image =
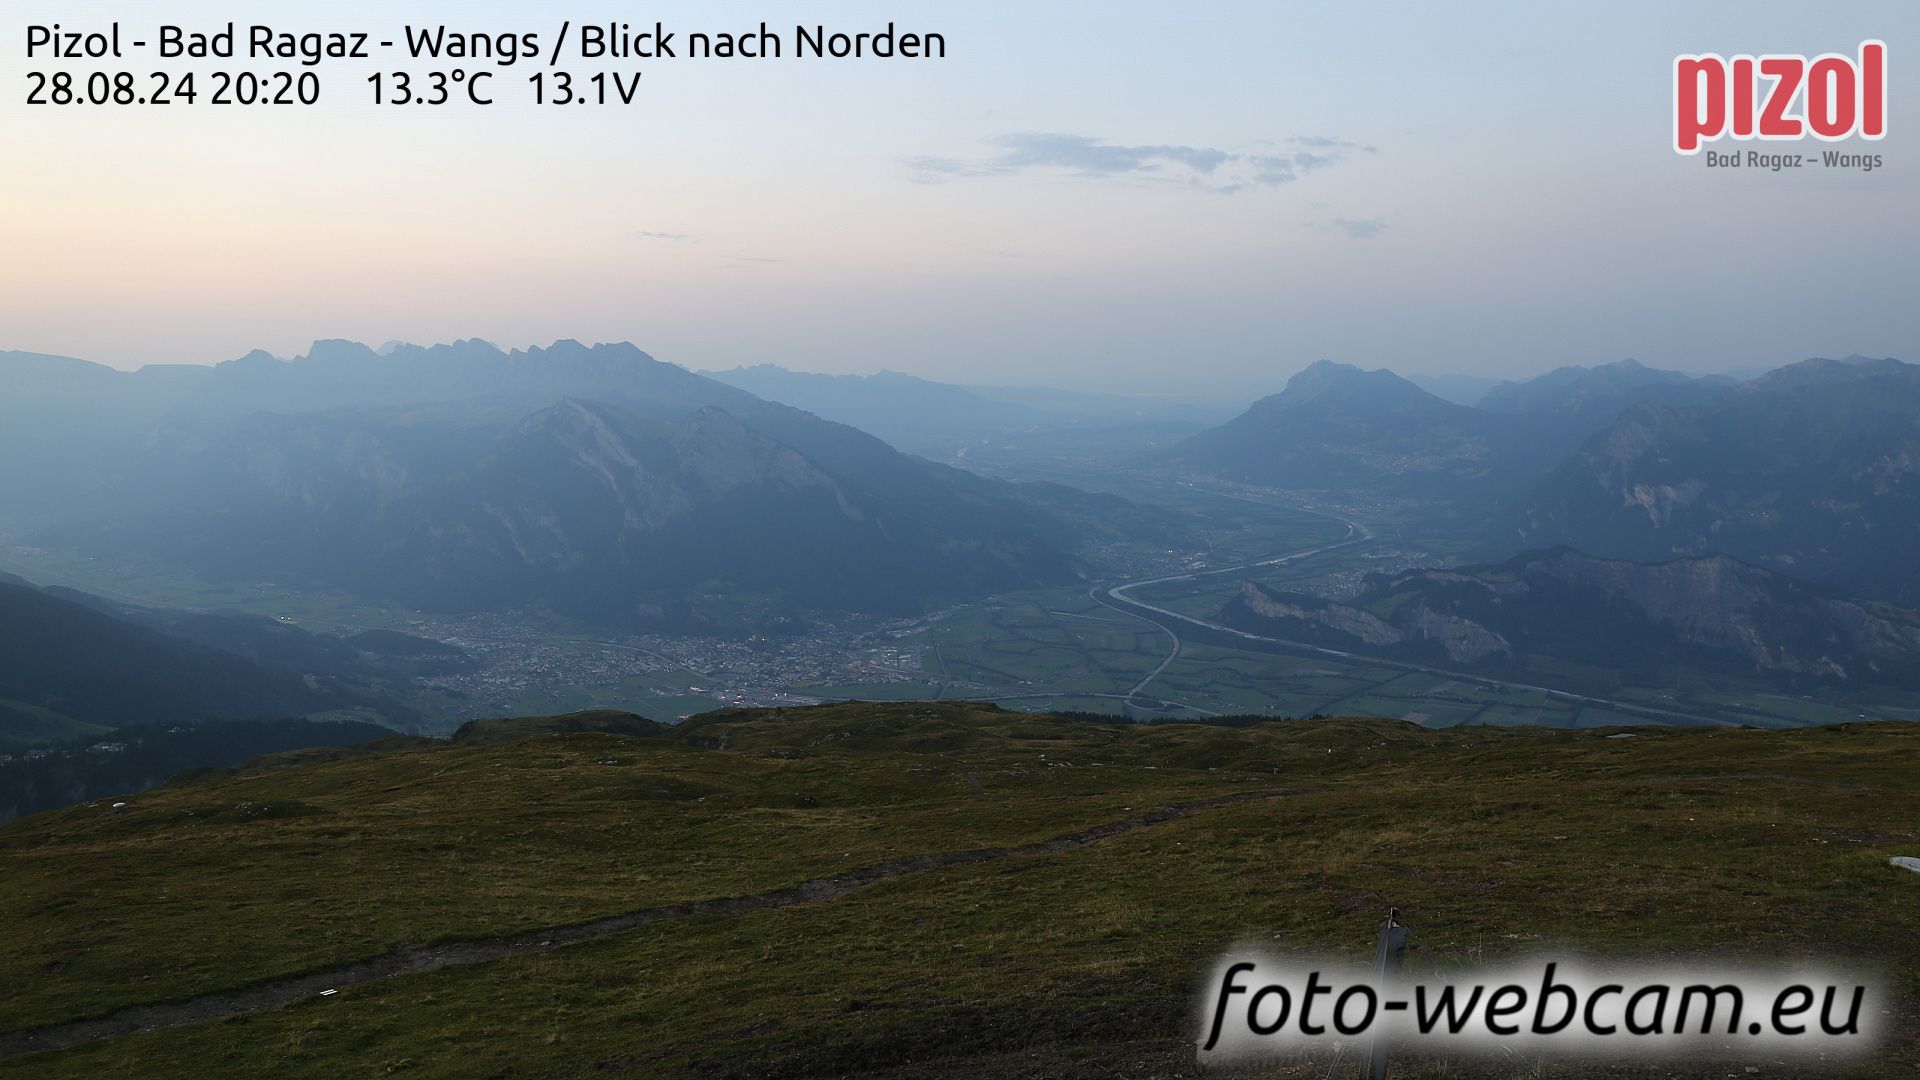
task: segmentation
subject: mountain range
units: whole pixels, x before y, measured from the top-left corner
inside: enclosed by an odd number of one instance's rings
[[[1161,457],[1166,463],[1236,479],[1288,488],[1354,490],[1403,495],[1441,491],[1457,495],[1500,484],[1526,444],[1523,431],[1484,412],[1445,401],[1385,369],[1370,371],[1322,360],[1294,376],[1281,393],[1257,401],[1241,416],[1172,447]]]
[[[1920,367],[1893,360],[1816,359],[1784,367],[1733,389],[1693,403],[1644,402],[1629,409],[1552,470],[1510,515],[1503,542],[1526,546],[1567,544],[1596,555],[1643,560],[1721,552],[1799,577],[1902,603],[1920,602],[1920,569],[1913,560],[1914,536],[1920,536]]]
[[[1563,368],[1529,381],[1495,385],[1475,408],[1444,401],[1392,373],[1318,362],[1236,419],[1169,449],[1160,460],[1177,467],[1276,487],[1434,499],[1454,515],[1445,538],[1491,558],[1560,545],[1605,558],[1645,561],[1723,554],[1802,579],[1901,603],[1920,603],[1920,573],[1909,554],[1920,520],[1920,367],[1894,360],[1853,357],[1794,363],[1743,383],[1652,369],[1631,361],[1588,368]]]
[[[888,370],[870,375],[829,375],[794,371],[770,364],[702,373],[723,383],[868,431],[900,449],[944,459],[965,452],[990,454],[1006,443],[1069,452],[1080,446],[1140,448],[1189,436],[1233,415],[1234,409],[1223,401],[1203,396],[1179,397],[1090,393],[1035,387],[995,387],[948,384]]]
[[[1322,359],[1294,376],[1281,393],[1260,400],[1232,421],[1192,437],[1166,451],[1160,459],[1169,464],[1277,487],[1445,497],[1480,502],[1514,495],[1628,407],[1647,401],[1696,401],[1711,398],[1731,383],[1647,368],[1631,360],[1590,368],[1566,367],[1523,383],[1504,382],[1489,388],[1476,408],[1447,400],[1386,369],[1368,371]]]
[[[1591,367],[1572,366],[1559,368],[1526,381],[1503,381],[1490,389],[1477,403],[1478,409],[1500,415],[1549,419],[1558,427],[1578,434],[1602,430],[1627,409],[1642,403],[1675,406],[1706,402],[1737,383],[1726,376],[1697,376],[1649,368],[1632,359]]]
[[[947,452],[987,434],[1029,428],[1047,421],[1050,415],[1030,407],[987,398],[966,388],[890,371],[867,375],[835,375],[795,372],[769,363],[723,371],[702,372],[705,376],[769,400],[782,402],[871,433],[892,445],[914,452]]]
[[[646,621],[665,603],[716,590],[756,592],[784,604],[894,612],[1011,587],[1072,580],[1079,571],[1075,551],[1125,507],[1055,485],[1009,485],[901,453],[871,435],[660,362],[631,346],[559,342],[547,349],[505,352],[481,341],[377,351],[355,343],[325,340],[290,362],[259,353],[209,368],[151,367],[127,374],[68,358],[0,354],[0,512],[14,537],[95,554],[153,556],[208,578],[334,588],[417,606],[467,609],[500,604],[544,605],[571,615]]]
[[[1542,657],[1560,664],[1555,673],[1566,679],[1569,664],[1595,670],[1610,679],[1644,677],[1640,685],[1665,685],[1664,670],[1680,668],[1753,679],[1792,690],[1836,686],[1920,687],[1920,613],[1860,600],[1719,554],[1652,564],[1598,559],[1567,549],[1527,553],[1495,566],[1419,570],[1372,576],[1358,596],[1342,601],[1283,594],[1249,581],[1224,608],[1223,622],[1262,634],[1428,663],[1512,674],[1529,672]]]
[[[970,598],[1103,576],[1096,553],[1105,548],[1172,554],[1211,523],[1054,483],[1010,483],[916,457],[856,428],[655,359],[627,344],[504,351],[479,340],[429,347],[322,341],[292,361],[257,353],[212,368],[151,367],[127,374],[66,357],[0,353],[0,532],[9,544],[154,565],[207,580],[319,590],[433,611],[543,610],[626,629],[676,629],[693,603],[903,615]],[[1792,681],[1904,684],[1907,615],[1842,595],[1911,604],[1917,581],[1907,549],[1920,526],[1920,367],[1856,357],[1795,364],[1742,384],[1617,362],[1491,386],[1473,407],[1445,400],[1392,372],[1319,361],[1235,418],[1169,446],[1101,462],[1436,508],[1427,536],[1497,569],[1419,573],[1530,576],[1526,604],[1489,585],[1496,612],[1449,592],[1406,605],[1407,581],[1350,605],[1242,594],[1235,618],[1305,621],[1297,636],[1347,637],[1400,656],[1497,665],[1536,655],[1622,670],[1680,656],[1703,670]],[[890,373],[865,378],[812,376],[765,366],[720,374],[850,415],[948,416],[957,429],[1032,424],[1026,435],[986,434],[974,446],[1011,447],[1050,424],[1096,421],[1113,403],[1023,391],[1027,400]],[[196,615],[112,611],[76,594],[81,608],[273,669],[361,679],[375,649]],[[1760,652],[1669,627],[1685,609],[1732,627],[1749,618]],[[400,646],[377,666],[387,676],[463,663]],[[1594,627],[1659,647],[1646,655],[1594,644]],[[271,706],[290,715],[327,704],[293,696]],[[1685,601],[1659,610],[1647,597],[1663,589]],[[1428,592],[1456,579],[1419,577]]]

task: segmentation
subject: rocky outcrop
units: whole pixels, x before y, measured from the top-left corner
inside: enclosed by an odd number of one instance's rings
[[[1506,639],[1499,634],[1470,620],[1433,611],[1422,604],[1414,604],[1404,620],[1411,634],[1440,646],[1451,661],[1471,663],[1497,655],[1512,656],[1513,649]]]
[[[1525,555],[1498,566],[1453,570],[1428,569],[1374,577],[1358,596],[1343,604],[1279,594],[1247,582],[1222,615],[1234,625],[1282,636],[1436,662],[1495,666],[1537,655],[1604,670],[1679,665],[1795,685],[1845,683],[1898,686],[1920,685],[1920,613],[1851,597],[1721,555],[1646,563],[1599,559],[1566,548]]]
[[[1568,546],[1601,557],[1641,561],[1718,554],[1904,605],[1920,605],[1920,571],[1911,556],[1912,539],[1920,527],[1920,367],[1891,360],[1848,359],[1803,361],[1691,405],[1643,403],[1627,410],[1549,473],[1507,513],[1508,539],[1530,547]]]
[[[1511,656],[1513,647],[1499,634],[1470,620],[1428,609],[1418,602],[1396,611],[1393,624],[1361,608],[1303,598],[1296,601],[1277,595],[1252,582],[1245,582],[1236,603],[1246,612],[1258,617],[1278,622],[1295,621],[1330,630],[1367,646],[1398,646],[1410,641],[1432,643],[1450,660],[1461,662],[1478,661],[1497,654]]]
[[[1274,620],[1297,619],[1319,624],[1372,645],[1393,645],[1404,640],[1405,634],[1370,613],[1336,604],[1329,604],[1312,609],[1292,603],[1268,592],[1251,581],[1242,585],[1241,598],[1248,610],[1260,616]]]

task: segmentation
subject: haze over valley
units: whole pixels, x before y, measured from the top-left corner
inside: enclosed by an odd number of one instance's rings
[[[1660,371],[1629,361],[1500,382],[1446,399],[1398,375],[1321,360],[1237,410],[1197,399],[958,386],[898,375],[816,377],[767,366],[699,375],[620,343],[507,351],[472,339],[433,347],[322,341],[291,361],[256,353],[224,364],[117,371],[71,358],[0,353],[0,566],[15,576],[0,605],[14,626],[64,624],[111,648],[11,652],[0,693],[0,736],[15,753],[184,717],[352,719],[437,735],[475,717],[610,706],[673,719],[722,705],[785,705],[850,698],[967,699],[1149,719],[1372,713],[1440,727],[1481,724],[1791,724],[1863,716],[1911,719],[1920,590],[1902,540],[1914,531],[1920,369],[1893,359],[1810,360],[1743,381]],[[141,671],[199,665],[188,696],[143,690]]]

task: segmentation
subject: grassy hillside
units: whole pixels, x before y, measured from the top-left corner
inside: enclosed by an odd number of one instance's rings
[[[541,735],[560,734],[602,733],[640,737],[659,735],[667,730],[663,725],[635,714],[614,710],[588,710],[554,716],[492,718],[471,721],[461,726],[451,738],[454,743],[464,745],[479,745],[518,741]]]
[[[1105,1076],[1190,1074],[1196,986],[1213,957],[1236,940],[1365,956],[1387,904],[1403,907],[1432,950],[1409,958],[1417,972],[1560,945],[1594,955],[1837,960],[1880,972],[1903,997],[1892,1043],[1852,1075],[1889,1075],[1919,1066],[1920,877],[1887,867],[1889,855],[1920,854],[1920,727],[1876,725],[1790,731],[1644,730],[1632,738],[1532,729],[1432,732],[1393,722],[1346,720],[1239,728],[1110,726],[953,703],[711,713],[656,737],[567,731],[507,742],[394,746],[369,753],[274,762],[143,794],[118,814],[105,802],[35,816],[1,827],[0,1034],[236,989],[240,1005],[270,1003],[283,977],[329,971],[289,1006],[0,1061],[0,1076],[599,1076]],[[1397,1064],[1397,1076],[1648,1075],[1598,1067],[1462,1060]],[[1326,1058],[1283,1064],[1263,1075],[1324,1077]],[[1723,1076],[1741,1066],[1659,1069],[1658,1075]],[[606,918],[605,933],[559,929]],[[339,994],[312,996],[338,974]]]
[[[237,655],[117,619],[80,603],[30,587],[0,582],[0,750],[74,738],[134,723],[176,723],[210,719],[246,719],[303,715],[348,706],[350,700],[304,679],[298,669],[260,665]]]

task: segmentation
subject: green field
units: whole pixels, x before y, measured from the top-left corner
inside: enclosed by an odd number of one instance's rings
[[[517,742],[294,757],[134,797],[122,814],[96,802],[0,826],[2,1033],[235,989],[241,1009],[281,978],[428,946],[525,933],[525,948],[484,962],[357,981],[254,1012],[0,1061],[0,1075],[28,1077],[653,1076],[1090,1077],[1191,1074],[1195,986],[1211,960],[1236,941],[1365,960],[1385,907],[1399,905],[1428,946],[1408,961],[1423,974],[1550,949],[1564,955],[1837,964],[1881,977],[1897,993],[1880,1050],[1832,1076],[1909,1075],[1920,1062],[1920,878],[1885,863],[1920,848],[1920,728],[1888,724],[1773,732],[1642,728],[1632,740],[1534,728],[1433,731],[1385,721],[1274,723],[1248,728],[1088,724],[959,704],[905,703],[713,714],[657,738],[552,733]],[[664,918],[561,947],[540,944],[582,922],[659,905],[744,896],[886,864],[906,868],[814,900]],[[1648,1075],[1534,1056],[1397,1061],[1396,1078]],[[1003,850],[1132,819],[1156,806],[1249,794],[1252,798],[1057,849]],[[1791,1075],[1765,1053],[1749,1059],[1658,1065],[1658,1076]],[[1259,1076],[1324,1077],[1332,1057],[1320,1052],[1258,1071]],[[973,851],[961,864],[904,860]]]

